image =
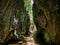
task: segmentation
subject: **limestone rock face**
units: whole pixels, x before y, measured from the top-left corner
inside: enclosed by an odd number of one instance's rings
[[[24,0],[0,0],[0,23],[1,25],[0,25],[0,41],[2,43],[6,42],[8,40],[11,39],[12,36],[14,38],[15,37],[16,38],[14,35],[14,31],[13,30],[15,30],[15,35],[20,38],[21,35],[28,35],[28,32],[29,32],[29,23],[30,23],[30,19],[29,19],[28,12],[26,10],[24,6]],[[14,25],[13,23],[15,23]],[[16,18],[17,18],[17,21]],[[18,33],[18,36],[17,36]],[[14,21],[15,21],[15,22]],[[12,32],[12,33],[11,32]],[[16,34],[17,33],[17,34]]]
[[[22,42],[20,41],[25,39],[23,36],[27,37],[28,36],[29,38],[26,39],[28,40],[31,38],[27,35],[31,34],[30,33],[29,31],[30,25],[30,18],[28,14],[28,11],[26,11],[26,6],[25,8],[24,3],[25,5],[24,0],[0,0],[0,44],[3,45],[1,44],[5,45],[3,44],[9,45],[5,43],[9,42],[10,45],[24,45],[28,45],[28,43],[33,43],[31,42],[27,42],[27,44],[25,44],[24,42],[20,43]],[[57,43],[57,45],[60,43],[60,1],[58,0],[33,0],[33,8],[32,6],[33,10],[32,8],[34,22],[37,29],[33,29],[38,31],[35,32],[35,30],[32,39],[34,36],[34,42],[35,40],[34,44],[36,41],[37,44],[46,45],[44,44],[49,45],[53,45],[51,44],[55,45],[53,44]],[[13,41],[13,44],[10,44],[12,39],[13,39]],[[14,42],[14,41],[18,41],[16,42]],[[15,23],[14,21],[15,19]],[[33,34],[33,31],[32,32]],[[17,39],[18,38],[20,39]]]
[[[34,22],[36,24],[37,30],[39,32],[40,31],[42,32],[42,30],[43,30],[43,32],[46,32],[43,35],[45,35],[47,33],[48,34],[48,38],[45,38],[46,40],[49,40],[55,43],[59,43],[60,42],[60,33],[59,33],[60,31],[59,30],[60,30],[59,28],[60,27],[59,25],[60,25],[60,22],[59,19],[60,19],[60,13],[59,12],[60,12],[59,0],[33,0],[34,1],[34,4],[33,4],[33,18],[34,18]],[[41,29],[41,28],[43,28]],[[48,39],[48,38],[50,38]],[[44,30],[43,29],[44,29]]]

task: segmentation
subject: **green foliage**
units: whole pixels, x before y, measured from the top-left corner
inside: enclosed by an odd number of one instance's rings
[[[24,5],[26,9],[26,12],[27,10],[30,18],[30,27],[32,28],[34,25],[33,16],[32,9],[32,5],[33,5],[31,1],[32,0],[24,0],[25,4]]]
[[[31,1],[29,0],[24,0],[25,4],[23,5],[25,6],[27,11],[30,12],[31,12],[32,8]]]

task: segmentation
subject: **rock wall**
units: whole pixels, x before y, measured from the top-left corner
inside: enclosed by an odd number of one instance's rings
[[[38,33],[40,31],[41,33],[42,31],[46,33],[43,34],[43,38],[45,34],[47,37],[45,37],[45,40],[50,41],[50,42],[59,43],[60,42],[59,36],[60,37],[59,31],[60,32],[59,29],[60,26],[59,25],[60,25],[60,21],[59,21],[59,18],[60,16],[59,16],[60,6],[59,6],[59,0],[34,0],[34,4],[33,4],[33,17],[34,17],[34,22],[37,28]],[[47,33],[47,34],[46,34]],[[41,34],[42,35],[42,34]],[[39,39],[38,40],[39,40]],[[42,42],[43,42],[43,41]]]
[[[16,32],[18,35],[19,38],[21,35],[26,35],[26,36],[30,34],[28,34],[29,30],[29,26],[30,24],[29,25],[30,21],[28,14],[28,13],[25,8],[24,5],[24,0],[0,0],[0,25],[1,23],[0,28],[0,33],[1,31],[0,38],[0,42],[3,43],[5,42],[6,44],[8,39],[9,40],[11,36],[12,35],[13,35],[15,34],[11,33],[10,29],[13,27],[14,27],[13,30],[16,30],[14,28],[16,27],[13,25],[14,17],[15,15],[18,19],[18,22]],[[19,12],[17,14],[17,9]],[[12,36],[12,37],[16,37],[14,36]]]

